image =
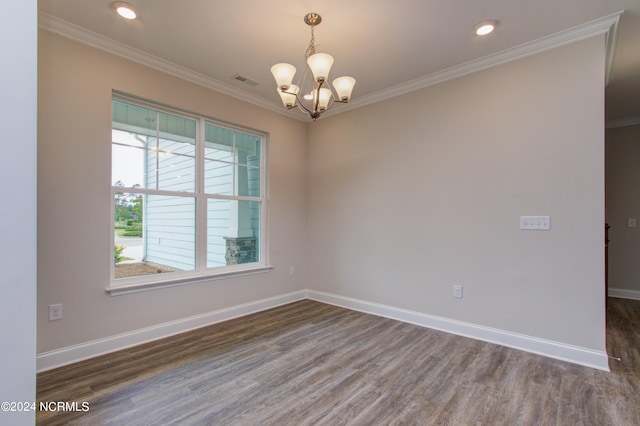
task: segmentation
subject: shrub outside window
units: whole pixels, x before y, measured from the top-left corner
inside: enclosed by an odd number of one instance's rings
[[[266,210],[265,183],[265,135],[216,122],[208,118],[177,112],[114,96],[112,103],[112,188],[113,234],[112,287],[180,280],[266,268],[265,214]]]

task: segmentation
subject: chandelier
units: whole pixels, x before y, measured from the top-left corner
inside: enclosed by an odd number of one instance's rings
[[[285,107],[289,109],[297,107],[302,111],[308,113],[311,119],[315,121],[336,102],[346,103],[350,100],[355,81],[353,77],[345,76],[336,78],[333,83],[336,95],[329,88],[323,86],[328,78],[330,70],[334,60],[331,55],[324,53],[316,53],[316,48],[314,34],[314,27],[321,23],[322,17],[316,13],[308,13],[304,18],[304,22],[311,27],[311,38],[305,56],[307,65],[301,78],[297,84],[292,84],[296,69],[293,65],[286,63],[277,63],[270,69],[277,83],[277,90]],[[309,69],[313,77],[313,81],[309,79]]]

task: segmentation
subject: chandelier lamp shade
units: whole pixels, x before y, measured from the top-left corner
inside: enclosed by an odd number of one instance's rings
[[[355,83],[355,78],[347,76],[339,77],[332,81],[335,93],[325,85],[329,78],[329,74],[334,61],[333,57],[326,53],[316,53],[316,48],[314,34],[314,27],[321,23],[322,17],[316,13],[308,13],[304,18],[305,23],[311,27],[311,39],[305,55],[306,65],[303,75],[297,84],[293,84],[296,69],[293,65],[286,63],[279,63],[272,66],[271,70],[277,85],[277,90],[285,108],[290,109],[297,107],[302,111],[307,113],[312,120],[316,120],[336,102],[341,103],[349,102]],[[313,78],[309,74],[309,70]]]

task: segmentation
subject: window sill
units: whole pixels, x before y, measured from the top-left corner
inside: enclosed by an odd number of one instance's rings
[[[153,282],[125,284],[121,285],[111,285],[104,290],[112,296],[116,296],[147,291],[155,290],[159,289],[193,284],[239,276],[256,274],[261,273],[268,272],[274,267],[261,265],[243,269],[221,272],[213,274],[184,277]]]

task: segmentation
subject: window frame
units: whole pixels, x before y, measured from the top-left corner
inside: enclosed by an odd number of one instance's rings
[[[115,211],[114,200],[116,192],[194,198],[195,206],[194,230],[195,244],[195,266],[193,270],[169,272],[158,274],[152,274],[115,279],[115,263],[111,254],[110,259],[110,279],[106,292],[113,296],[155,289],[215,280],[234,276],[266,272],[273,269],[269,262],[268,237],[268,148],[269,142],[268,133],[225,122],[205,115],[185,111],[114,92],[111,97],[111,103],[118,101],[191,120],[196,121],[195,154],[195,191],[190,192],[128,187],[115,187],[113,179],[113,111],[111,117],[109,168],[110,184],[110,253],[113,253],[115,242]],[[214,194],[205,192],[205,154],[206,142],[205,129],[208,124],[259,138],[260,160],[260,187],[259,196]],[[260,203],[260,209],[258,245],[259,260],[255,262],[215,267],[207,267],[207,252],[207,206],[210,199],[218,200],[251,201]]]

